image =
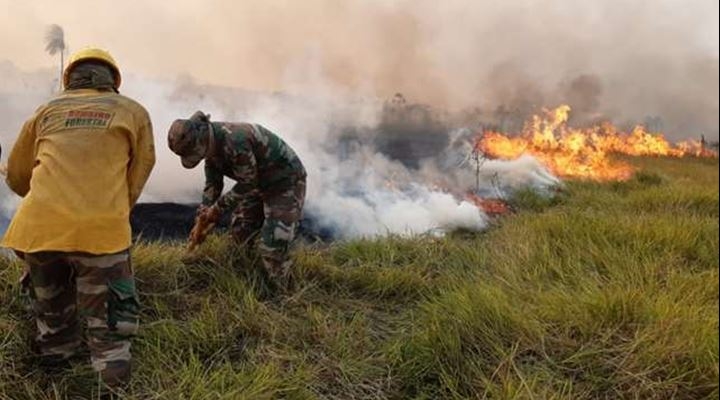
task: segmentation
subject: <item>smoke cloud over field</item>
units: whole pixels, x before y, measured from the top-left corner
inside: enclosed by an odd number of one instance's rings
[[[558,0],[501,2],[461,0],[438,2],[431,0],[309,0],[300,2],[211,0],[206,2],[179,0],[171,4],[133,0],[127,2],[71,0],[59,4],[50,0],[23,2],[1,0],[6,13],[0,17],[0,53],[26,69],[53,65],[42,49],[43,29],[52,22],[63,26],[70,51],[88,43],[104,45],[114,53],[126,71],[149,76],[190,75],[203,82],[263,91],[303,91],[308,68],[321,71],[323,78],[353,93],[366,93],[386,98],[399,91],[413,100],[446,108],[479,108],[482,113],[510,126],[534,108],[570,101],[577,121],[611,117],[617,123],[650,119],[676,139],[702,134],[718,138],[718,3],[704,0],[609,0],[595,3]]]
[[[62,26],[70,52],[89,43],[106,47],[115,55],[124,74],[122,91],[148,107],[156,129],[158,164],[143,200],[150,201],[196,201],[202,181],[201,170],[184,170],[166,148],[165,133],[171,121],[201,108],[217,120],[258,121],[283,136],[298,152],[310,171],[308,209],[329,225],[345,228],[347,236],[404,231],[422,232],[441,226],[483,227],[486,217],[462,198],[464,190],[506,194],[523,185],[544,189],[557,181],[532,159],[484,164],[480,182],[454,138],[464,135],[458,128],[488,125],[512,132],[538,108],[566,102],[573,106],[572,122],[580,124],[609,119],[619,124],[645,122],[677,139],[705,134],[711,141],[718,138],[718,74],[717,3],[698,0],[572,2],[564,0],[502,2],[451,0],[440,3],[429,0],[309,0],[301,2],[212,0],[205,2],[178,0],[171,5],[161,2],[68,0],[60,5],[49,0],[22,2],[0,0],[6,12],[0,18],[0,69],[0,139],[7,154],[22,122],[57,88],[57,60],[43,52],[43,32],[52,22]],[[393,153],[415,152],[418,146],[399,147],[381,140],[384,102],[399,91],[411,102],[423,103],[452,114],[452,123],[438,125],[446,137],[435,153],[409,167]]]
[[[374,136],[395,133],[378,131],[385,105],[379,102],[348,95],[318,80],[313,83],[313,94],[301,97],[286,95],[267,95],[185,84],[162,84],[146,82],[127,91],[138,90],[136,98],[146,98],[145,103],[160,126],[167,127],[175,117],[188,116],[197,108],[210,112],[215,120],[243,120],[249,117],[278,133],[296,150],[308,170],[308,197],[306,210],[320,226],[331,230],[339,237],[349,237],[393,233],[417,233],[436,232],[459,227],[476,230],[484,228],[487,222],[486,217],[477,207],[463,198],[464,191],[480,191],[495,197],[509,195],[513,190],[531,186],[543,191],[559,183],[535,161],[526,159],[510,162],[495,161],[483,166],[480,187],[476,187],[476,176],[466,159],[470,154],[471,135],[458,138],[458,144],[439,149],[434,157],[424,157],[422,168],[409,168],[398,161],[391,159],[375,145]],[[197,201],[202,179],[200,167],[190,171],[180,167],[177,157],[164,146],[158,146],[158,165],[145,196],[144,201]],[[439,131],[424,134],[445,137],[451,132]],[[164,129],[157,140],[164,142]],[[149,87],[151,94],[145,95]]]
[[[383,102],[350,95],[318,79],[309,81],[313,93],[303,96],[280,94],[267,94],[200,85],[187,80],[173,81],[154,80],[130,75],[122,92],[144,103],[153,118],[157,147],[157,164],[141,202],[198,202],[203,183],[202,168],[187,170],[181,167],[178,157],[171,153],[166,145],[165,133],[173,119],[188,116],[197,109],[209,112],[214,120],[229,121],[249,120],[262,124],[281,135],[297,152],[308,169],[308,186],[307,211],[320,228],[332,230],[335,237],[352,237],[394,233],[402,234],[439,233],[455,228],[481,230],[487,223],[487,217],[478,207],[465,199],[467,191],[496,197],[509,195],[514,190],[530,186],[544,191],[560,183],[533,159],[489,162],[482,166],[482,174],[476,174],[468,158],[472,150],[473,131],[450,132],[448,127],[438,126],[434,132],[412,131],[413,125],[404,120],[384,131],[382,117],[395,114]],[[412,167],[392,159],[377,146],[376,137],[382,135],[392,138],[396,133],[394,127],[410,129],[410,134],[418,136],[400,138],[402,144],[429,137],[449,141],[445,147],[424,149],[435,154],[424,157],[408,156],[419,165]],[[11,210],[18,200],[7,193],[6,209]],[[38,102],[47,94],[37,91],[27,103]]]

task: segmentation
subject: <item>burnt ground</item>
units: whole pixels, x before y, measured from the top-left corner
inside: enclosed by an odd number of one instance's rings
[[[132,228],[133,236],[151,240],[174,239],[184,239],[188,237],[193,225],[197,205],[188,204],[166,203],[139,203],[132,209],[130,220]],[[227,229],[228,223],[227,218],[223,219],[220,229]]]
[[[185,240],[193,227],[197,204],[159,203],[139,203],[132,209],[130,220],[134,237],[143,240],[151,241],[164,240]],[[299,230],[299,234],[305,241],[314,242],[326,242],[335,239],[332,229],[320,226],[311,215],[306,215],[302,221]],[[230,214],[225,214],[216,228],[219,231],[227,231],[230,224]]]
[[[187,239],[193,226],[197,204],[182,204],[165,202],[167,203],[137,203],[131,212],[130,221],[134,238],[147,241],[182,240]],[[333,230],[327,227],[323,227],[310,215],[306,215],[302,221],[299,231],[300,236],[307,242],[331,242],[335,237]],[[220,231],[227,231],[230,224],[230,215],[224,215],[216,229]],[[4,232],[9,224],[10,218],[0,213],[0,233]]]

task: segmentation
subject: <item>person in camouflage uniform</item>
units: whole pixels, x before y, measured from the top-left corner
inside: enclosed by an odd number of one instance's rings
[[[198,111],[188,119],[179,119],[173,122],[168,133],[168,143],[171,150],[181,157],[182,166],[193,169],[204,158],[206,183],[198,213],[215,223],[223,213],[232,210],[231,232],[235,241],[250,250],[257,239],[263,265],[271,279],[281,286],[287,283],[290,266],[289,247],[294,238],[302,216],[306,187],[306,171],[301,161],[291,147],[275,134],[259,124],[210,121],[208,115]],[[224,177],[230,178],[236,182],[231,190],[222,195]]]
[[[41,364],[50,367],[66,366],[69,358],[77,354],[83,342],[82,321],[87,323],[86,343],[89,347],[92,365],[105,385],[114,388],[128,383],[131,372],[131,339],[139,327],[139,303],[130,261],[131,230],[129,220],[130,210],[137,201],[155,163],[152,127],[148,113],[139,103],[118,93],[121,77],[115,61],[105,50],[90,48],[74,53],[64,73],[64,91],[39,108],[25,124],[8,159],[6,182],[15,193],[23,198],[3,238],[2,245],[12,249],[26,264],[25,286],[29,289],[36,318],[37,335],[34,346],[40,354]]]

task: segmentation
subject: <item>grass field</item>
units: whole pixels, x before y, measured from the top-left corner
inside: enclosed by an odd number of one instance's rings
[[[513,201],[518,213],[499,220],[485,233],[456,232],[444,238],[388,238],[341,243],[325,248],[303,248],[296,255],[297,287],[285,297],[268,293],[256,268],[231,250],[225,238],[213,237],[203,250],[205,257],[194,265],[181,264],[182,246],[167,244],[142,244],[134,249],[135,267],[144,308],[142,333],[134,343],[135,371],[126,399],[463,399],[718,399],[718,227],[718,160],[630,158],[640,170],[632,180],[619,183],[568,182],[564,190],[551,202],[528,192],[518,194]],[[20,264],[3,261],[0,269],[0,399],[40,399],[89,398],[97,379],[85,361],[77,361],[72,369],[49,377],[35,368],[27,338],[33,328],[14,284],[20,272]]]

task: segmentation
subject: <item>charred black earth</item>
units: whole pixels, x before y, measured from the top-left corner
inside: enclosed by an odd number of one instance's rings
[[[197,204],[159,203],[139,203],[132,209],[130,219],[133,235],[137,239],[148,241],[179,240],[186,240],[193,226]],[[336,238],[333,230],[329,228],[320,226],[311,215],[306,215],[301,222],[299,233],[304,240],[310,242],[329,242]],[[230,224],[230,214],[223,216],[217,228],[218,231],[227,231]]]

